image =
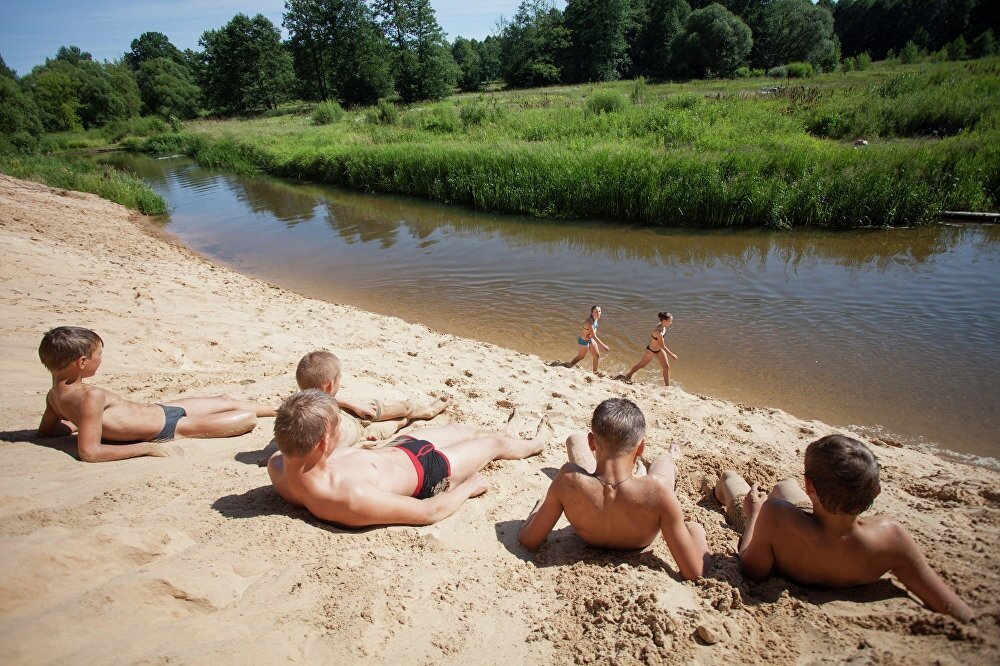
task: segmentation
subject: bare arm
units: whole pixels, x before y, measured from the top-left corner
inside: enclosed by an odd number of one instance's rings
[[[745,575],[754,580],[762,580],[768,576],[774,564],[774,557],[770,542],[771,512],[765,508],[766,502],[765,497],[760,493],[758,484],[754,484],[744,503],[744,511],[747,517],[746,526],[740,543],[739,554],[742,569]]]
[[[664,486],[663,495],[664,506],[660,521],[661,532],[676,563],[682,576],[688,580],[694,580],[702,576],[708,567],[710,556],[704,529],[698,522],[684,522],[682,509],[673,491]]]
[[[100,391],[88,391],[83,399],[80,410],[80,421],[77,442],[79,458],[86,462],[102,462],[119,460],[148,455],[160,455],[163,449],[162,445],[146,442],[133,444],[107,445],[102,443],[103,414],[106,402],[105,396]]]
[[[558,475],[550,486],[545,497],[537,503],[522,526],[518,536],[519,541],[523,547],[530,551],[536,552],[563,514],[563,506],[555,489],[555,485],[560,477]]]
[[[320,519],[354,527],[373,525],[428,525],[441,521],[456,512],[466,499],[484,493],[488,488],[482,475],[476,474],[454,488],[424,500],[384,492],[370,486],[359,486],[352,488],[346,501],[339,501],[329,497],[309,498],[304,503],[312,514]]]
[[[906,588],[912,592],[934,611],[948,614],[963,622],[969,621],[973,615],[971,608],[934,572],[905,528],[896,524],[894,528],[898,547],[902,550],[903,564],[893,568],[892,572]]]
[[[60,418],[50,405],[46,398],[46,407],[38,428],[38,436],[42,438],[67,436],[72,434],[76,431],[74,426],[70,423]]]
[[[338,397],[337,400],[339,407],[352,413],[361,419],[372,420],[375,416],[375,411],[367,404],[363,404],[354,402],[348,399],[342,399]]]

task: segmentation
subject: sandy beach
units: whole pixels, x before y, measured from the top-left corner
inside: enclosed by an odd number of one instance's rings
[[[729,467],[764,485],[802,473],[802,453],[810,440],[840,430],[772,409],[745,406],[665,387],[628,386],[579,368],[548,367],[542,359],[349,307],[310,299],[208,262],[155,229],[154,223],[96,196],[62,191],[0,175],[0,364],[5,380],[0,406],[0,655],[2,663],[434,663],[897,663],[994,664],[1000,662],[1000,491],[997,473],[889,442],[868,440],[882,465],[882,491],[872,511],[892,515],[908,528],[933,565],[978,614],[968,625],[929,611],[892,579],[845,591],[809,589],[777,577],[758,585],[742,578],[736,556],[737,534],[726,525],[719,503],[701,496],[701,480]],[[457,421],[500,430],[517,407],[526,435],[545,413],[558,434],[539,457],[487,466],[490,491],[436,526],[345,530],[322,523],[279,499],[258,461],[271,436],[273,419],[262,419],[254,433],[225,440],[179,440],[172,456],[87,465],[76,458],[74,440],[34,437],[51,379],[36,355],[42,333],[62,323],[93,328],[105,341],[104,364],[92,382],[133,399],[154,402],[178,397],[222,394],[276,405],[295,389],[294,365],[305,352],[325,347],[344,361],[343,396],[425,399],[446,393],[454,399],[446,414]],[[684,583],[662,538],[640,553],[587,548],[562,520],[537,555],[522,550],[515,539],[521,523],[565,459],[564,439],[572,431],[585,430],[595,404],[613,395],[631,398],[644,410],[652,456],[676,441],[685,454],[679,465],[678,495],[688,517],[704,524],[715,558],[705,579]]]

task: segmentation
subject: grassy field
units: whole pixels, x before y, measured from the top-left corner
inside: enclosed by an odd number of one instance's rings
[[[349,111],[330,124],[314,124],[310,107],[299,104],[284,114],[261,118],[194,122],[181,132],[124,141],[127,147],[161,153],[187,153],[203,164],[249,173],[257,171],[371,191],[399,193],[495,211],[554,217],[618,219],[660,225],[804,227],[903,226],[930,222],[941,210],[998,210],[1000,195],[1000,57],[985,60],[908,65],[877,63],[868,71],[829,74],[807,79],[748,79],[652,85],[631,82],[454,96],[446,101],[399,108],[390,105]],[[867,139],[869,146],[854,147],[855,138]]]

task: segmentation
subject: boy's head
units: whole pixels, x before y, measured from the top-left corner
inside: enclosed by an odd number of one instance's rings
[[[672,322],[673,317],[671,313],[667,312],[661,312],[657,314],[661,323],[667,323]]]
[[[324,350],[318,350],[307,354],[300,360],[296,372],[296,380],[300,390],[313,389],[319,389],[335,396],[340,384],[341,372],[339,358],[332,353]]]
[[[829,435],[810,443],[805,452],[805,475],[813,487],[823,507],[829,512],[858,515],[870,507],[880,491],[878,461],[868,447],[855,439],[841,435]]]
[[[41,361],[49,371],[55,373],[81,358],[91,358],[103,345],[102,339],[94,332],[85,328],[73,326],[61,326],[52,329],[45,333],[38,349],[39,356]]]
[[[312,452],[324,437],[335,432],[339,422],[339,406],[334,397],[318,389],[308,389],[289,396],[277,410],[274,425],[274,436],[280,450],[284,455],[292,457],[302,457]]]
[[[591,427],[598,449],[610,455],[624,455],[636,449],[645,436],[645,419],[639,407],[629,400],[622,398],[611,398],[600,403],[593,413]]]

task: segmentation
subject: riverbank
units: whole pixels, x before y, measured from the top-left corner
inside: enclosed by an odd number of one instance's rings
[[[280,660],[486,662],[566,663],[602,660],[687,662],[848,660],[992,663],[1000,656],[1000,578],[993,559],[1000,545],[1000,504],[994,472],[947,461],[926,452],[872,443],[885,471],[875,510],[897,516],[912,532],[934,566],[980,614],[969,626],[927,611],[891,581],[841,593],[805,589],[778,579],[753,585],[738,575],[735,534],[725,526],[718,504],[699,495],[700,479],[731,466],[761,484],[801,473],[801,453],[808,441],[835,429],[767,408],[750,408],[669,388],[629,387],[576,369],[550,368],[535,357],[447,335],[395,319],[307,298],[211,264],[154,232],[137,216],[98,198],[0,177],[0,241],[6,261],[0,268],[0,329],[4,341],[0,505],[0,549],[8,571],[0,583],[0,655],[7,664],[58,660],[264,662]],[[271,419],[241,439],[182,441],[179,456],[87,465],[71,456],[72,442],[32,439],[48,382],[35,350],[42,331],[64,322],[95,328],[107,343],[98,384],[143,400],[222,393],[276,403],[294,389],[294,364],[303,353],[322,346],[336,351],[345,362],[344,394],[425,397],[444,390],[453,396],[453,419],[500,428],[512,408],[553,420],[558,437],[539,458],[492,465],[485,471],[492,490],[437,526],[349,532],[318,523],[277,499],[256,460],[270,438]],[[608,395],[626,395],[643,407],[654,454],[675,440],[685,449],[677,492],[687,515],[705,524],[715,559],[709,577],[698,583],[680,582],[662,539],[640,554],[587,549],[562,522],[537,557],[516,546],[516,531],[565,457],[559,439],[584,426],[594,405]],[[721,642],[709,646],[694,635],[700,625],[715,631]]]
[[[264,118],[193,122],[182,132],[126,141],[129,147],[159,154],[187,154],[203,165],[248,173],[253,171],[377,192],[403,194],[490,211],[558,218],[618,220],[660,226],[752,227],[786,228],[911,226],[932,222],[943,210],[996,211],[1000,203],[1000,58],[958,63],[880,64],[871,71],[827,74],[809,80],[740,80],[651,85],[631,82],[459,96],[437,103],[352,110],[332,124],[316,125],[310,116],[292,113]]]

